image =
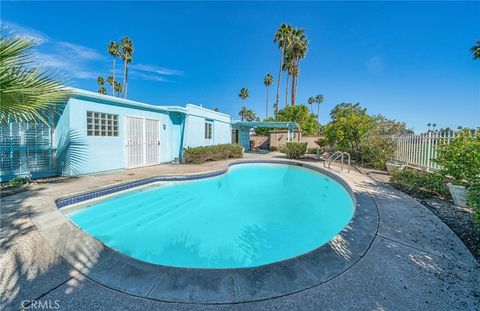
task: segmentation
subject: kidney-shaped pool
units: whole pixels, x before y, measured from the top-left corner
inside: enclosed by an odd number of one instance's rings
[[[349,191],[339,182],[317,171],[297,166],[281,164],[243,164],[231,166],[226,173],[216,177],[171,183],[130,191],[96,202],[67,214],[76,225],[107,245],[125,254],[140,260],[160,265],[195,268],[236,268],[260,266],[290,258],[306,253],[327,243],[347,225],[354,213],[354,203]]]

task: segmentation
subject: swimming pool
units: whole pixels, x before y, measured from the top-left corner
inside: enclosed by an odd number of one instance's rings
[[[259,266],[298,256],[317,248],[328,242],[346,226],[354,214],[354,203],[348,190],[337,181],[316,171],[297,166],[281,164],[242,164],[230,167],[226,173],[216,177],[189,181],[175,182],[127,192],[95,203],[67,214],[76,225],[107,245],[125,254],[140,260],[160,265],[195,268],[238,268]]]

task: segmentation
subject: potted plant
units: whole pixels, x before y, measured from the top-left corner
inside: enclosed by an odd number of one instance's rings
[[[455,138],[448,144],[441,144],[438,148],[438,157],[433,161],[441,166],[440,172],[448,182],[448,187],[452,196],[455,205],[466,208],[468,199],[468,189],[479,182],[480,178],[480,134],[477,130],[475,134],[471,129],[465,129],[456,134]]]
[[[407,164],[392,160],[390,161],[389,161],[385,164],[388,172],[391,176],[395,171],[397,171],[405,170]]]

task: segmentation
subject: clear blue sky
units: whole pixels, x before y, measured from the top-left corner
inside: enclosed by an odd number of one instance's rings
[[[263,118],[265,109],[265,90],[262,77],[268,72],[278,76],[279,51],[272,41],[274,33],[281,23],[286,22],[305,29],[310,43],[308,55],[301,65],[297,101],[304,104],[309,96],[321,93],[325,96],[325,102],[321,107],[321,123],[327,123],[331,109],[340,102],[360,102],[371,114],[378,113],[405,122],[417,131],[424,130],[428,122],[437,123],[438,127],[480,126],[480,61],[474,61],[469,50],[476,39],[480,39],[480,3],[414,2],[353,2],[257,3],[213,2],[175,3],[153,2],[2,2],[2,23],[9,28],[35,38],[41,42],[37,49],[38,56],[45,66],[61,72],[70,79],[70,85],[96,91],[96,76],[111,74],[111,59],[106,53],[107,42],[127,35],[132,38],[136,48],[129,78],[129,98],[159,105],[184,105],[189,102],[212,108],[216,107],[236,118],[241,105],[238,95],[240,87],[248,87],[251,96],[247,101],[247,107],[255,109]],[[275,86],[270,89],[271,105],[275,96]],[[282,105],[284,104],[284,87],[282,86]]]

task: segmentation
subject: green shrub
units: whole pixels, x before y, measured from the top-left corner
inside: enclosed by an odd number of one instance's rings
[[[473,135],[471,130],[465,128],[462,132],[458,133],[450,143],[441,145],[437,148],[438,155],[434,162],[441,166],[440,172],[454,184],[468,186],[472,184],[480,183],[480,131]]]
[[[301,157],[306,153],[307,149],[307,143],[305,142],[287,142],[282,152],[284,152],[285,153],[287,158],[292,159],[297,159]]]
[[[209,161],[219,160],[231,158],[239,158],[243,156],[243,147],[238,144],[219,144],[221,145],[205,146],[188,148],[184,149],[183,159],[185,163],[193,163],[197,164],[202,163]]]
[[[30,179],[29,178],[19,177],[15,177],[7,182],[1,183],[1,187],[0,188],[4,189],[8,188],[19,187],[25,184],[29,183]]]
[[[380,135],[378,133],[371,131],[374,133],[367,133],[364,137],[359,144],[359,148],[361,160],[362,163],[377,169],[384,169],[386,162],[390,160],[394,155],[395,149],[395,145],[392,139],[388,137]]]
[[[438,195],[445,198],[450,198],[450,193],[444,181],[445,181],[443,176],[437,173],[430,173],[413,170],[394,171],[390,181],[393,186],[402,191],[414,197],[421,198],[426,198],[434,195]]]
[[[317,149],[319,148],[308,148],[307,153],[310,154],[314,154],[316,155],[317,153]],[[323,148],[320,147],[320,154],[324,153],[323,152]]]
[[[480,182],[478,182],[473,184],[469,185],[468,190],[469,195],[468,196],[468,205],[473,209],[474,215],[474,219],[480,226]]]

